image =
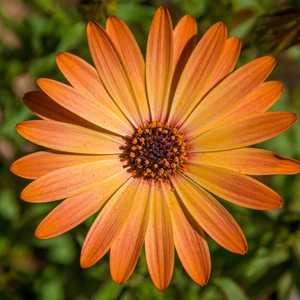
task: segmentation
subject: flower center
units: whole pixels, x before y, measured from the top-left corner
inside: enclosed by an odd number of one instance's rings
[[[126,155],[129,161],[131,168],[131,170],[135,176],[139,176],[145,179],[164,180],[168,181],[169,176],[175,175],[176,172],[184,168],[184,163],[187,157],[187,148],[183,133],[179,132],[177,128],[171,127],[167,122],[166,124],[154,120],[150,123],[146,125],[138,127],[130,139],[126,149]]]

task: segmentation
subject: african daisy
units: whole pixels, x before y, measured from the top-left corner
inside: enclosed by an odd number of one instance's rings
[[[90,51],[96,68],[74,55],[67,53],[58,53],[57,64],[71,86],[49,79],[38,79],[38,84],[42,91],[28,92],[23,101],[41,120],[26,121],[17,125],[17,131],[27,140],[50,149],[31,154],[16,161],[11,168],[16,175],[35,180],[22,191],[21,198],[26,201],[36,203],[64,200],[46,216],[36,230],[36,236],[42,239],[54,237],[73,228],[97,212],[99,212],[83,243],[80,262],[83,269],[92,266],[110,250],[110,267],[113,280],[117,283],[125,282],[134,270],[144,244],[149,273],[156,287],[162,290],[168,286],[173,272],[175,250],[189,276],[200,285],[206,284],[210,275],[210,255],[204,231],[223,247],[232,252],[243,254],[247,251],[247,242],[240,227],[224,207],[215,199],[215,195],[240,206],[261,210],[274,209],[283,206],[281,197],[265,185],[246,175],[293,174],[300,172],[300,163],[265,150],[247,147],[276,136],[290,127],[297,119],[295,114],[288,112],[266,112],[280,96],[283,88],[282,83],[274,81],[264,82],[274,67],[274,57],[263,57],[252,61],[232,73],[241,49],[240,40],[235,37],[227,38],[226,25],[218,23],[211,27],[196,45],[196,21],[190,16],[183,17],[173,31],[170,15],[165,7],[157,10],[150,29],[145,60],[130,30],[118,17],[108,18],[106,29],[94,22],[88,23],[87,34]]]

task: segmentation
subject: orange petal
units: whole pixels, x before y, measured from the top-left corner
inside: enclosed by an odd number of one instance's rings
[[[112,245],[110,253],[110,269],[113,280],[117,283],[120,284],[126,281],[132,273],[137,263],[144,240],[149,217],[149,199],[150,185],[145,181],[141,183],[138,191],[139,195],[135,201],[133,209],[130,212],[130,216],[127,220],[123,228]]]
[[[115,177],[111,178],[88,190],[80,194],[67,199],[62,202],[45,217],[36,230],[35,234],[37,238],[43,239],[50,238],[65,233],[84,221],[101,208],[101,207],[114,192],[121,187],[128,178],[125,173],[123,173]]]
[[[289,128],[296,121],[297,117],[294,113],[284,112],[265,112],[247,116],[218,126],[200,135],[191,141],[189,145],[190,145],[191,152],[200,152],[213,151],[228,150],[243,147],[262,142],[278,135]]]
[[[104,103],[107,104],[113,101],[107,93],[105,89],[95,68],[85,61],[79,57],[73,54],[65,52],[60,52],[56,57],[56,61],[58,66],[62,73],[73,87],[78,90],[86,93],[98,99],[103,99]]]
[[[191,161],[217,166],[237,172],[252,175],[288,174],[296,174],[300,172],[300,163],[295,160],[283,157],[275,153],[266,150],[251,148],[242,148],[228,151],[195,153],[189,155],[189,160]]]
[[[96,125],[106,129],[124,136],[130,134],[132,131],[132,127],[127,123],[123,123],[123,120],[119,118],[114,112],[107,109],[107,107],[103,106],[100,101],[85,92],[81,92],[80,90],[77,90],[72,87],[54,80],[41,78],[37,80],[37,82],[40,88],[50,97],[56,102],[68,110],[88,121]]]
[[[121,137],[118,137],[113,135],[105,134],[82,127],[65,123],[45,120],[32,120],[19,123],[16,128],[19,134],[28,140],[39,145],[56,150],[86,154],[112,154],[121,153],[120,147],[124,142]]]
[[[55,121],[68,123],[81,126],[92,129],[97,130],[104,130],[97,126],[82,118],[61,106],[52,99],[42,91],[32,91],[24,94],[23,100],[26,106],[39,117],[46,120],[51,120]]]
[[[146,259],[150,275],[155,286],[160,290],[166,289],[171,279],[174,266],[174,246],[172,224],[166,196],[167,193],[171,193],[170,187],[162,185],[161,186],[151,183],[150,208],[150,212],[149,221],[146,233],[145,242]]]
[[[226,169],[193,161],[187,165],[187,170],[186,175],[210,192],[228,201],[238,205],[254,209],[263,210],[268,210],[278,208],[282,206],[282,199],[278,194],[271,189],[260,182],[252,178],[242,174]]]
[[[91,54],[99,75],[106,89],[119,108],[120,108],[124,115],[128,117],[135,127],[141,124],[143,120],[143,118],[139,111],[139,108],[132,83],[130,79],[130,75],[119,53],[105,30],[98,24],[94,22],[89,22],[87,29],[88,42]]]
[[[240,101],[256,87],[264,81],[270,73],[274,67],[275,61],[273,57],[263,57],[250,62],[227,77],[210,92],[188,118],[181,128],[184,131],[189,130],[189,134],[188,137],[192,139],[201,133],[201,128],[216,119],[216,121],[229,111]]]
[[[235,253],[243,254],[247,252],[247,243],[243,233],[238,224],[228,212],[215,198],[186,176],[184,174],[171,179],[175,189],[186,208],[193,217],[206,232],[218,243],[223,247],[228,250]]]
[[[247,115],[263,112],[267,111],[277,101],[281,95],[284,87],[281,82],[273,81],[268,81],[270,82],[265,82],[261,84],[257,87],[244,98],[240,101],[228,112],[222,117],[214,122],[211,123],[212,126],[217,123],[225,123]],[[202,128],[205,130],[207,127]]]
[[[196,44],[197,32],[197,25],[195,20],[191,15],[186,15],[179,21],[174,30],[174,51],[173,74],[171,90],[170,99],[172,101],[178,82],[181,76],[183,70],[190,56],[194,49]]]
[[[59,169],[88,162],[106,160],[114,159],[118,159],[120,155],[79,155],[67,153],[51,151],[40,151],[28,155],[21,158],[14,162],[11,166],[10,170],[15,174],[21,177],[29,179],[35,179],[42,176]]]
[[[184,207],[181,207],[174,193],[167,193],[168,200],[172,221],[175,247],[178,255],[183,266],[191,278],[197,283],[201,285],[205,285],[209,279],[211,267],[209,249],[202,229],[195,221]]]
[[[142,183],[142,180],[131,178],[115,193],[104,207],[94,222],[88,233],[83,245],[80,260],[81,265],[83,268],[87,268],[93,265],[103,257],[119,234],[127,219],[131,210],[139,195],[139,189]]]
[[[173,33],[171,17],[167,9],[163,7],[160,7],[154,16],[148,37],[146,56],[146,81],[148,97],[152,119],[160,121],[165,121],[168,107],[168,101],[170,90],[173,67]]]
[[[147,101],[145,86],[145,65],[143,57],[139,47],[134,37],[129,29],[125,23],[120,19],[116,17],[111,17],[107,19],[106,30],[121,56],[130,76],[135,93],[140,112],[143,118],[144,122],[150,121],[150,113]]]
[[[22,191],[21,196],[22,199],[29,202],[45,202],[58,200],[76,195],[88,190],[92,186],[99,184],[111,176],[114,177],[120,172],[125,172],[128,176],[131,174],[125,171],[123,165],[119,159],[111,159],[109,160],[102,160],[94,162],[89,162],[60,169],[47,174],[37,179],[31,183]]]
[[[235,37],[230,37],[232,38],[227,39],[225,46],[224,51],[222,54],[221,59],[219,59],[214,76],[207,87],[207,91],[233,71],[239,56],[241,48],[241,41],[239,38]]]
[[[100,79],[96,69],[86,62],[80,58],[70,53],[62,52],[57,55],[56,60],[59,67],[61,71],[67,79],[74,87],[75,89],[80,91],[92,97],[93,104],[97,105],[98,109],[105,111],[104,118],[108,113],[112,118],[114,120],[118,120],[124,127],[124,131],[127,127],[127,130],[131,128],[131,126],[129,122],[124,115],[116,105],[108,94]],[[104,117],[101,114],[100,117]]]
[[[218,60],[223,52],[226,41],[226,26],[222,23],[217,23],[209,29],[199,42],[190,57],[183,72],[176,91],[174,97],[169,117],[169,120],[173,126],[179,126],[190,114],[200,101],[203,96],[206,89],[215,73]]]

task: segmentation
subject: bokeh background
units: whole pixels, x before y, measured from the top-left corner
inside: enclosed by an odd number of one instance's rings
[[[274,55],[278,63],[269,79],[282,81],[285,85],[284,93],[272,110],[283,110],[295,112],[300,116],[300,45],[300,1],[266,0],[175,0],[155,1],[129,0],[123,1],[77,0],[0,0],[0,300],[36,299],[49,300],[165,299],[202,299],[207,300],[230,299],[234,300],[265,299],[296,300],[300,298],[300,176],[269,176],[258,178],[279,193],[285,201],[283,208],[267,212],[262,212],[241,208],[220,200],[241,225],[249,244],[249,252],[243,256],[233,254],[223,249],[209,238],[212,262],[212,272],[210,282],[204,287],[197,286],[186,274],[177,258],[173,278],[168,289],[161,293],[154,287],[148,274],[144,252],[141,256],[137,267],[129,281],[122,285],[115,284],[110,277],[108,254],[96,265],[86,270],[81,269],[79,263],[80,248],[93,217],[64,235],[48,240],[39,240],[34,237],[35,228],[46,214],[57,204],[32,204],[23,202],[19,197],[21,191],[29,182],[10,173],[9,166],[17,158],[38,150],[37,146],[25,140],[16,133],[15,126],[18,122],[35,117],[22,102],[24,92],[37,89],[35,81],[39,76],[65,81],[55,63],[55,55],[61,51],[69,51],[91,62],[85,32],[87,20],[95,19],[105,25],[106,16],[114,14],[122,18],[132,30],[143,52],[145,52],[147,35],[153,14],[158,6],[165,5],[170,11],[175,24],[185,14],[192,14],[198,22],[198,38],[215,22],[222,21],[228,26],[229,36],[239,36],[243,42],[242,53],[238,62],[238,67],[261,55]],[[259,145],[285,156],[300,159],[300,121],[281,136]]]

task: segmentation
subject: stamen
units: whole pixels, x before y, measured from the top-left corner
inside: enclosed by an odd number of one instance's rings
[[[183,133],[179,132],[177,128],[172,128],[169,123],[164,123],[154,120],[152,122],[146,125],[138,127],[128,143],[125,152],[131,166],[130,170],[138,177],[142,177],[145,179],[163,180],[168,181],[169,176],[174,176],[176,172],[184,170],[184,163],[187,157],[187,148]]]

